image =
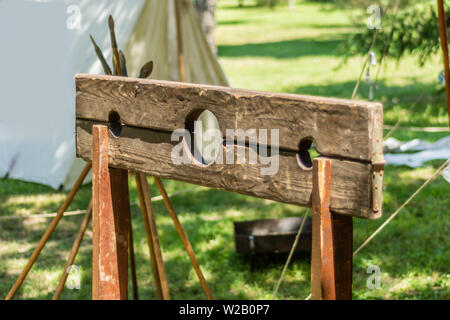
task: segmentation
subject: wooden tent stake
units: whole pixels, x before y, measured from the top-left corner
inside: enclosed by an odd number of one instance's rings
[[[36,260],[53,232],[56,228],[59,222],[63,216],[68,207],[72,201],[75,195],[81,186],[85,178],[89,172],[91,168],[91,163],[87,163],[74,185],[68,194],[66,199],[58,211],[56,215],[40,240],[37,246],[33,252],[25,267],[12,287],[4,300],[11,300],[25,279]]]
[[[92,198],[89,205],[89,206],[85,215],[81,223],[80,227],[76,236],[71,250],[67,261],[64,268],[58,285],[52,298],[52,300],[59,300],[63,290],[69,274],[69,269],[73,264],[75,260],[80,246],[92,215]]]
[[[313,180],[312,203],[313,212],[312,221],[312,249],[311,272],[311,281],[312,299],[319,300],[351,299],[352,295],[352,243],[353,239],[352,234],[353,230],[352,217],[342,216],[330,212],[331,160],[322,158],[315,158],[313,164]]]
[[[94,300],[126,300],[128,296],[128,238],[130,211],[128,188],[128,171],[109,167],[108,158],[109,139],[107,126],[95,125],[93,129],[93,146],[92,150],[93,182],[93,256],[92,296]]]
[[[185,248],[189,256],[192,265],[197,275],[203,290],[208,300],[213,300],[213,296],[205,279],[194,253],[193,249],[187,236],[180,222],[169,198],[162,182],[159,177],[154,176],[155,182],[158,189],[163,198],[165,204],[172,219],[176,229]]]
[[[147,239],[151,256],[156,288],[159,298],[165,300],[170,300],[170,295],[167,278],[165,271],[157,230],[154,215],[150,193],[146,176],[141,173],[135,173],[136,181],[144,222],[144,226],[146,230]]]

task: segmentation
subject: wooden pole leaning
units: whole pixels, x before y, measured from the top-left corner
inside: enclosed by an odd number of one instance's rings
[[[67,261],[64,268],[58,285],[52,298],[52,300],[59,300],[63,290],[69,274],[70,268],[73,264],[75,260],[82,241],[92,215],[92,198],[89,205],[89,206],[85,215],[81,223],[80,227],[76,236],[71,250]]]
[[[163,296],[161,287],[161,283],[158,270],[156,263],[155,254],[153,244],[153,240],[151,234],[149,223],[147,218],[145,202],[143,198],[143,193],[140,181],[140,177],[136,174],[135,176],[138,194],[139,196],[140,205],[143,218],[145,231],[148,245],[149,249],[151,265],[152,267],[152,271],[154,278],[157,296],[159,300],[163,300]]]
[[[103,125],[94,125],[93,130],[93,136],[92,159],[93,171],[92,175],[93,187],[92,195],[93,199],[93,236],[92,299],[97,300],[126,300],[128,296],[128,247],[130,210],[128,186],[128,171],[109,167],[108,152],[109,146],[108,127]]]
[[[179,220],[164,186],[160,178],[155,176],[154,178],[157,187],[161,195],[171,217],[182,242],[189,256],[192,265],[196,273],[201,285],[204,292],[208,300],[213,300],[212,294],[206,281],[196,257],[190,242]]]
[[[90,170],[92,166],[91,163],[87,163],[84,168],[74,185],[68,194],[65,201],[61,206],[56,215],[40,240],[37,246],[33,252],[25,267],[12,287],[4,300],[10,300],[12,299],[23,282],[37,259],[42,250],[63,216],[65,211],[66,211]]]
[[[151,259],[157,293],[159,299],[166,300],[170,300],[170,294],[168,286],[168,282],[164,266],[161,249],[158,236],[157,231],[151,199],[150,192],[146,176],[141,173],[135,173],[137,187],[146,233]]]
[[[129,253],[131,276],[132,283],[133,297],[134,300],[139,300],[138,289],[137,277],[136,270],[135,256],[134,247],[133,233],[132,226],[132,220],[131,215],[130,213],[129,228]]]
[[[350,300],[352,297],[352,245],[353,221],[351,216],[344,216],[335,214],[330,211],[330,188],[332,176],[331,171],[331,161],[328,159],[323,159],[319,157],[313,160],[313,180],[312,203],[313,212],[312,221],[312,248],[311,271],[311,290],[312,294],[311,298],[315,300]]]

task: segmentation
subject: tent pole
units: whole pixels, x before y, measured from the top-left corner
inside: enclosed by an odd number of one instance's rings
[[[448,41],[447,26],[444,5],[443,0],[438,0],[438,12],[439,22],[441,46],[443,53],[444,70],[445,78],[446,100],[447,104],[447,108],[449,120],[449,127],[450,125],[450,71],[449,64],[448,45]]]
[[[138,288],[135,259],[134,244],[132,225],[132,217],[130,213],[129,234],[129,255],[130,263],[131,275],[133,294],[133,299],[135,300],[139,300],[138,289]]]
[[[177,41],[178,53],[179,73],[179,77],[181,82],[186,82],[186,74],[185,63],[184,58],[183,43],[181,28],[181,5],[180,0],[174,0],[175,2],[176,27],[177,33]]]
[[[213,296],[205,279],[199,264],[196,258],[191,244],[179,220],[167,193],[163,184],[159,177],[154,176],[155,183],[159,191],[162,196],[167,209],[172,219],[179,236],[182,241],[186,251],[188,254],[192,265],[197,275],[203,290],[208,300],[213,300]]]
[[[136,182],[139,199],[144,222],[144,225],[150,253],[152,266],[157,293],[159,299],[170,300],[170,295],[166,273],[165,271],[163,259],[157,231],[153,209],[146,175],[139,173],[135,173]]]
[[[75,260],[80,246],[92,215],[92,198],[84,218],[81,224],[78,232],[75,239],[70,253],[62,274],[58,285],[52,298],[52,300],[59,300],[63,290],[68,277],[69,271],[68,269],[72,266]]]
[[[40,253],[60,221],[64,214],[64,213],[72,201],[75,195],[81,186],[85,178],[89,172],[92,166],[92,163],[87,163],[74,185],[68,195],[66,199],[60,208],[57,214],[45,232],[38,244],[24,269],[22,271],[20,275],[7,295],[5,300],[11,300],[25,279],[38,257]]]

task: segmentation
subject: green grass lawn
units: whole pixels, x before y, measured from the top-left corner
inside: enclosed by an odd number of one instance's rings
[[[351,23],[354,16],[362,11],[350,11],[299,1],[294,13],[286,7],[272,9],[252,7],[237,8],[237,0],[219,0],[217,38],[219,58],[233,86],[248,89],[350,98],[364,58],[352,56],[344,65],[345,41],[354,30]],[[365,248],[354,259],[354,299],[450,299],[450,249],[449,232],[450,185],[440,176],[425,189]],[[251,273],[249,260],[236,254],[233,239],[233,221],[286,217],[303,215],[307,209],[220,191],[197,187],[173,198],[173,202],[192,244],[215,297],[225,299],[270,299],[283,266],[284,258],[258,260],[258,267]],[[383,66],[375,98],[385,105],[385,123],[393,125],[401,118],[401,126],[448,126],[444,96],[436,77],[442,69],[440,57],[435,57],[423,67],[418,67],[414,57],[408,57],[400,62],[388,61]],[[64,217],[16,297],[24,299],[50,299],[83,216]],[[14,282],[51,219],[31,217],[20,219],[0,220],[0,296],[4,297]],[[154,202],[159,233],[172,297],[176,299],[202,299],[204,295],[162,201]],[[433,161],[418,169],[388,166],[385,170],[384,197],[384,217],[376,221],[354,220],[354,247],[358,246],[426,180],[443,161]],[[43,212],[56,212],[66,194],[42,185],[0,178],[0,212],[1,216],[24,215]],[[132,211],[140,296],[144,299],[156,299],[145,235],[139,207],[133,204]],[[304,299],[310,292],[310,263],[308,258],[294,260],[288,269],[277,299]],[[62,299],[90,299],[92,232],[88,230],[75,264],[81,267],[81,290],[64,290]],[[447,134],[396,131],[393,136],[399,139],[419,138],[434,142]],[[85,209],[89,203],[91,184],[83,186],[68,210]],[[366,284],[369,276],[367,270],[370,265],[379,266],[381,273],[380,289],[369,289]],[[193,187],[184,183],[165,181],[168,191],[173,192]],[[368,99],[368,85],[362,82],[358,99]],[[133,178],[130,182],[131,202],[138,203],[137,194]],[[153,197],[157,194],[153,181],[149,180]],[[424,91],[423,99],[414,105]]]

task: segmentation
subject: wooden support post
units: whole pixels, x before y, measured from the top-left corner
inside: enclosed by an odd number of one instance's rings
[[[333,245],[334,243],[335,271],[336,277],[335,281],[336,299],[339,300],[352,300],[352,276],[353,254],[353,217],[341,215],[333,213],[332,215],[333,229]]]
[[[353,230],[352,217],[342,216],[334,214],[330,211],[331,160],[316,157],[313,164],[313,183],[312,200],[313,214],[312,221],[313,227],[311,275],[312,299],[319,300],[351,299],[352,295],[352,243],[353,239],[352,234]]]
[[[150,192],[148,185],[147,178],[143,173],[135,173],[136,179],[137,187],[145,229],[150,252],[152,265],[157,293],[159,299],[168,300],[170,299],[170,294],[162,256],[154,215],[151,199]]]
[[[91,200],[85,216],[82,221],[78,232],[76,236],[70,253],[67,261],[64,268],[58,285],[52,298],[52,300],[59,300],[63,290],[69,274],[69,269],[73,264],[77,255],[80,246],[92,215],[92,198]]]
[[[128,237],[130,212],[128,188],[128,171],[108,167],[108,150],[109,146],[108,127],[101,125],[94,125],[93,130],[92,161],[93,169],[92,179],[93,183],[93,258],[92,297],[96,300],[124,300],[128,298]]]
[[[89,172],[91,168],[91,163],[87,163],[74,185],[68,195],[66,199],[58,211],[57,214],[49,226],[40,240],[37,246],[33,252],[25,267],[22,271],[18,278],[9,292],[4,300],[11,300],[25,279],[41,252],[51,235],[56,228],[59,222],[72,201],[75,195],[81,186],[85,178]]]

